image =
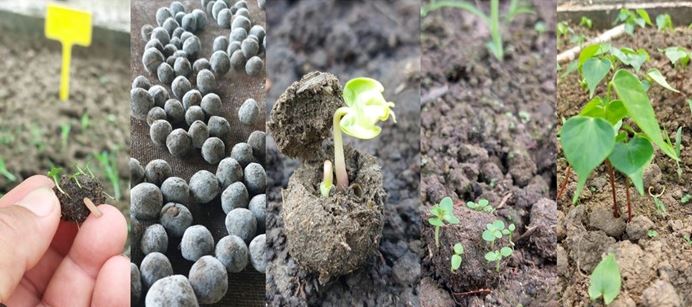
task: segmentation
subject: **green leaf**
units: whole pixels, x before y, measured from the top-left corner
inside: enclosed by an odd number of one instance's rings
[[[479,205],[482,206],[487,206],[489,203],[490,202],[486,199],[480,199],[478,202]]]
[[[515,228],[515,224],[511,224],[508,226],[508,230],[512,232],[515,231],[516,227]]]
[[[607,104],[605,112],[605,119],[609,121],[613,125],[615,125],[621,120],[627,116],[627,110],[624,106],[623,102],[620,100],[614,100]]]
[[[683,127],[679,127],[677,131],[676,130],[675,143],[675,151],[678,157],[679,156],[680,158],[681,154],[681,149],[682,133]]]
[[[643,49],[639,49],[636,51],[630,48],[612,48],[610,51],[616,58],[624,64],[632,66],[638,72],[645,61],[649,58],[649,54]]]
[[[432,225],[434,226],[438,226],[439,227],[444,226],[443,222],[440,219],[436,218],[429,218],[428,222]]]
[[[500,251],[500,254],[504,257],[509,257],[513,252],[513,250],[511,248],[507,247],[502,247]]]
[[[653,158],[654,149],[650,142],[646,139],[635,135],[628,143],[617,143],[608,159],[614,168],[626,175],[631,179],[638,192],[643,195],[644,192],[642,175],[645,168]]]
[[[451,260],[451,267],[452,271],[456,271],[460,266],[462,262],[462,260],[461,256],[457,255],[452,255]]]
[[[601,98],[602,97],[597,96],[587,103],[579,114],[583,116],[587,116],[591,117],[602,118],[608,120],[611,124],[615,125],[619,121],[627,115],[627,111],[624,107],[623,103],[619,100],[615,100],[608,103]]]
[[[661,14],[656,17],[656,23],[658,30],[668,29],[672,29],[673,27],[672,20],[669,14]]]
[[[643,9],[637,9],[636,12],[643,20],[645,23],[652,26],[653,24],[648,13]],[[644,27],[643,25],[642,27]]]
[[[578,176],[578,182],[576,191],[573,198],[573,203],[576,203],[587,179],[590,173],[609,156],[615,144],[615,131],[609,122],[604,119],[580,116],[574,116],[565,122],[560,132],[559,140],[563,149],[566,158]]]
[[[484,240],[489,242],[493,242],[496,238],[495,237],[494,231],[485,229],[482,234],[483,241]]]
[[[396,121],[393,111],[394,103],[386,101],[382,94],[384,88],[379,81],[369,78],[360,77],[349,80],[344,86],[342,96],[347,106],[339,109],[345,112],[339,123],[341,130],[348,135],[361,139],[371,139],[379,135],[382,128],[376,125],[379,121],[387,121],[391,115],[395,123]]]
[[[658,69],[654,68],[647,73],[647,75],[657,83],[665,88],[674,92],[679,93],[679,91],[675,89],[667,82],[665,78]]]
[[[487,261],[491,262],[496,261],[501,259],[500,253],[496,251],[493,251],[486,253],[485,256],[484,256]]]
[[[582,73],[583,77],[587,84],[589,91],[590,97],[593,97],[594,92],[597,86],[603,79],[607,74],[611,67],[610,61],[603,59],[593,58],[586,60],[582,68]]]
[[[669,60],[670,60],[673,65],[677,65],[680,64],[685,67],[688,63],[690,59],[690,57],[686,49],[685,49],[681,47],[669,47],[664,49],[664,53]]]
[[[499,220],[495,220],[493,223],[494,228],[500,230],[505,228],[505,225],[503,221]]]
[[[453,203],[451,198],[449,197],[445,197],[440,201],[439,206],[439,207],[443,209],[445,213],[449,212],[453,212]]]
[[[460,221],[459,220],[456,216],[452,214],[449,214],[445,216],[445,220],[449,223],[447,224],[452,224],[454,225],[459,224]]]
[[[619,97],[623,102],[631,118],[647,136],[656,145],[665,153],[676,161],[680,161],[671,145],[663,140],[663,137],[652,106],[646,93],[643,88],[641,83],[637,77],[631,73],[625,70],[618,70],[613,78],[613,85]]]
[[[462,244],[460,243],[456,243],[453,247],[455,255],[456,254],[463,254],[464,252],[464,248]]]
[[[592,44],[587,46],[583,48],[579,55],[578,62],[578,68],[581,69],[585,62],[593,57],[604,53],[610,50],[611,46],[608,44],[602,44]]]
[[[590,285],[588,291],[591,300],[595,300],[602,296],[606,305],[611,303],[616,298],[620,292],[621,286],[621,280],[620,271],[614,255],[612,253],[601,260],[592,273],[590,279]]]

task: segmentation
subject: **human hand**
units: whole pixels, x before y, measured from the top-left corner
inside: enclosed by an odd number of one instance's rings
[[[117,208],[109,205],[98,206],[103,215],[97,218],[92,213],[80,227],[75,223],[60,220],[60,204],[52,189],[54,185],[50,179],[44,176],[35,176],[26,180],[0,199],[0,275],[0,305],[16,306],[129,306],[130,292],[129,259],[121,255],[127,236],[126,220]]]

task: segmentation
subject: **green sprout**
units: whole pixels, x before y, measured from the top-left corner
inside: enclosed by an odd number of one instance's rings
[[[591,19],[585,16],[582,16],[580,20],[580,21],[579,25],[587,28],[590,29],[592,28],[592,25],[593,23]]]
[[[69,140],[69,136],[71,131],[71,125],[69,122],[65,122],[60,125],[61,144],[64,149],[67,145]]]
[[[47,174],[48,177],[52,178],[53,181],[56,187],[61,193],[66,194],[62,189],[59,184],[60,180],[60,177],[63,172],[63,169],[59,167],[55,166],[53,166]]]
[[[451,271],[455,273],[457,269],[458,270],[461,265],[462,261],[462,256],[464,252],[464,248],[462,244],[460,243],[456,243],[453,247],[453,253],[454,253],[451,258]]]
[[[119,178],[118,171],[116,165],[115,156],[110,156],[108,151],[104,151],[98,154],[95,154],[95,158],[99,161],[104,170],[105,175],[110,182],[113,188],[114,192],[114,196],[115,200],[120,200],[121,195]]]
[[[692,194],[687,193],[683,195],[680,200],[680,203],[684,205],[690,202],[691,199],[692,201]]]
[[[436,245],[439,249],[439,236],[441,227],[445,226],[445,222],[451,225],[459,223],[459,219],[454,215],[453,204],[451,197],[445,197],[437,204],[430,209],[431,216],[428,221],[428,222],[435,227],[435,239]]]
[[[656,230],[651,229],[647,231],[647,236],[650,238],[654,238],[658,236],[658,234]]]
[[[682,140],[682,131],[683,127],[679,127],[677,131],[676,132],[674,150],[675,148],[675,152],[678,157],[682,157],[681,148],[682,148],[681,144]],[[680,165],[680,161],[674,161],[676,162],[677,172],[679,178],[682,178],[682,175],[683,171]]]
[[[483,212],[488,213],[492,213],[496,210],[488,203],[490,202],[486,199],[479,199],[477,203],[472,201],[467,202],[466,205],[469,208],[475,211]]]
[[[656,17],[656,24],[659,31],[668,29],[672,30],[673,28],[673,24],[670,15],[666,14],[661,14]]]
[[[690,52],[686,49],[682,47],[676,46],[672,46],[674,47],[669,47],[662,50],[664,54],[672,64],[676,67],[680,67],[685,68],[688,64],[692,56],[692,52]]]
[[[323,166],[324,172],[324,179],[322,183],[321,181],[320,187],[320,191],[322,196],[324,197],[328,197],[330,192],[333,187],[333,174],[332,165],[331,161],[327,160],[324,163],[324,168]]]
[[[595,268],[590,277],[590,283],[588,291],[591,300],[595,300],[602,296],[605,304],[608,305],[619,295],[621,287],[621,279],[619,267],[616,261],[615,255],[611,253],[604,257]]]
[[[89,114],[85,112],[81,117],[80,120],[80,125],[82,129],[83,130],[87,130],[89,127],[90,123],[90,119]]]
[[[689,234],[685,234],[684,236],[683,234],[683,238],[687,244],[692,245],[692,239],[691,239]]]
[[[653,194],[652,192],[652,188],[651,185],[648,189],[648,192],[654,201],[655,207],[656,209],[658,214],[662,216],[667,216],[667,208],[665,204],[660,198],[664,193],[665,192],[665,188],[658,194]]]
[[[502,60],[504,55],[502,38],[500,28],[499,0],[491,0],[490,5],[490,16],[487,15],[480,9],[468,2],[460,0],[455,1],[449,0],[433,0],[432,2],[421,7],[421,14],[424,18],[429,12],[446,7],[462,9],[477,16],[490,28],[491,36],[491,40],[485,45],[498,60]],[[510,0],[509,6],[503,17],[502,22],[506,25],[510,23],[515,17],[521,14],[534,14],[533,10],[527,5],[524,5],[521,0]]]
[[[567,22],[565,21],[560,21],[562,22],[558,22],[556,26],[556,31],[559,37],[560,36],[566,36],[571,30]]]
[[[637,9],[633,12],[625,8],[621,8],[614,24],[620,23],[624,23],[625,27],[625,32],[632,36],[637,25],[642,28],[645,28],[647,24],[653,26],[652,22],[648,13],[643,9]]]
[[[6,178],[9,182],[14,182],[17,180],[16,176],[9,171],[6,166],[4,159],[0,158],[0,175],[1,175]]]
[[[516,228],[514,224],[510,224],[506,229],[504,222],[500,220],[495,220],[494,222],[486,225],[486,229],[483,231],[482,236],[483,240],[490,244],[491,250],[484,255],[487,262],[496,262],[496,271],[499,271],[501,260],[509,257],[513,254],[513,248],[514,244],[511,239]],[[499,249],[495,249],[495,243],[501,240],[505,236],[507,241],[507,246],[503,246]]]

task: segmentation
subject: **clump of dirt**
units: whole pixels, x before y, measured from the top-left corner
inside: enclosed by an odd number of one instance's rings
[[[90,199],[95,205],[104,204],[106,199],[102,185],[96,178],[84,175],[80,175],[73,177],[62,175],[59,184],[62,191],[55,187],[53,192],[57,195],[61,205],[61,219],[74,222],[81,224],[88,216],[91,212],[84,203],[85,198]]]

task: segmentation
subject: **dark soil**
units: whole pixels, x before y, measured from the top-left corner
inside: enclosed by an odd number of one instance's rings
[[[89,176],[80,175],[74,178],[63,175],[61,176],[60,185],[61,191],[56,187],[54,190],[61,204],[61,218],[64,220],[81,223],[86,219],[91,212],[84,203],[84,198],[89,198],[95,205],[104,204],[106,199],[102,185],[97,179]]]
[[[559,183],[569,180],[564,195],[559,199],[558,260],[561,276],[559,285],[565,305],[588,305],[588,277],[605,252],[615,252],[622,275],[622,292],[615,301],[624,304],[642,306],[686,306],[692,304],[692,247],[683,237],[692,233],[692,210],[690,203],[684,204],[680,201],[684,195],[692,194],[692,183],[689,179],[692,172],[692,153],[689,149],[692,139],[690,120],[692,113],[685,100],[692,96],[692,69],[674,68],[659,49],[677,45],[692,50],[692,41],[684,39],[692,35],[692,30],[678,27],[675,31],[661,32],[654,29],[637,29],[634,36],[624,35],[611,42],[615,47],[645,48],[652,57],[642,67],[641,72],[657,67],[673,87],[681,91],[680,95],[653,84],[648,93],[662,129],[672,137],[679,126],[683,127],[681,167],[683,171],[682,176],[678,178],[676,163],[658,150],[651,165],[644,173],[645,192],[650,188],[654,194],[662,193],[660,199],[667,208],[667,216],[657,212],[653,198],[647,194],[640,196],[624,176],[616,173],[615,177],[617,205],[623,214],[621,218],[614,218],[612,212],[612,192],[605,167],[601,166],[591,176],[577,206],[572,206],[570,201],[576,185],[576,176],[564,179],[567,163],[560,151],[558,161]],[[558,81],[558,117],[567,118],[578,113],[588,99],[588,92],[579,86],[579,75],[575,72]],[[634,218],[630,223],[626,222],[626,186],[628,184]],[[646,235],[648,230],[655,230],[658,235],[652,238]]]
[[[422,85],[421,136],[422,170],[421,196],[424,204],[421,213],[427,220],[429,207],[448,195],[457,203],[454,208],[462,223],[443,229],[440,249],[436,248],[431,226],[425,222],[423,229],[426,254],[423,264],[425,272],[440,289],[436,289],[428,282],[421,290],[436,293],[442,291],[450,293],[456,303],[463,306],[497,305],[506,306],[556,306],[559,295],[554,287],[557,277],[555,253],[544,253],[540,249],[554,249],[555,243],[550,244],[550,216],[555,217],[555,204],[551,200],[555,195],[555,111],[553,102],[555,98],[555,71],[546,67],[555,67],[555,3],[550,1],[534,1],[536,15],[519,15],[503,33],[506,55],[502,63],[494,58],[484,46],[489,39],[488,29],[478,18],[458,9],[446,9],[434,12],[422,20]],[[502,264],[499,274],[483,257],[488,249],[480,237],[486,223],[498,219],[516,224],[514,254]],[[461,241],[465,244],[465,254],[459,276],[450,272],[451,245]],[[464,207],[464,202],[486,198],[497,210],[492,214],[473,212]],[[547,31],[541,34],[533,29],[537,21],[545,22]],[[432,296],[422,292],[423,297]]]
[[[308,72],[317,70],[336,74],[342,85],[351,78],[365,76],[377,79],[384,85],[387,100],[395,102],[396,124],[384,122],[382,135],[373,140],[356,142],[346,136],[346,142],[376,157],[382,169],[385,190],[388,196],[384,206],[384,224],[377,254],[368,258],[362,268],[323,285],[319,284],[318,275],[303,269],[288,252],[282,212],[281,192],[288,184],[288,178],[299,163],[279,154],[272,140],[268,138],[268,167],[267,251],[270,263],[267,269],[267,303],[271,306],[352,306],[417,306],[421,259],[419,200],[419,96],[419,1],[322,1],[311,0],[307,1],[273,1],[267,12],[269,49],[267,68],[270,79],[269,103],[273,103],[292,83]]]

